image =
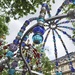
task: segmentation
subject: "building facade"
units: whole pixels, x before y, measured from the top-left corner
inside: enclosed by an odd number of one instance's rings
[[[58,59],[59,71],[61,72],[62,70],[63,75],[75,75],[75,74],[71,74],[70,67],[69,66],[69,62],[66,54],[65,56],[63,56],[59,58]],[[72,53],[69,53],[71,60],[74,68],[75,70],[75,52],[70,52]],[[52,75],[56,75],[55,72],[55,66],[52,71],[51,70]],[[55,60],[52,60],[52,63],[55,63]]]

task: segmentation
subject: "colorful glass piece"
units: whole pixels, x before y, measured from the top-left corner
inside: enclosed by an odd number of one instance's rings
[[[33,42],[36,44],[38,44],[42,43],[43,39],[43,36],[39,34],[35,34],[34,36],[33,34],[32,40],[33,38]]]
[[[18,62],[17,61],[13,61],[11,65],[13,67],[11,68],[16,68],[18,66]]]
[[[16,39],[12,42],[17,45],[19,44],[19,39]]]
[[[36,21],[39,22],[40,21],[45,22],[43,18],[40,18]]]
[[[21,45],[23,46],[21,47],[23,47],[27,46],[26,45],[23,41]]]
[[[14,75],[15,73],[15,69],[9,69],[8,73],[10,74],[8,75]]]
[[[30,23],[29,19],[28,21],[27,19],[25,22],[26,25],[29,25]]]
[[[6,55],[8,58],[12,58],[13,56],[14,55],[12,51],[8,51],[6,54]]]
[[[25,36],[23,40],[26,41],[28,38],[28,36]]]
[[[22,37],[23,33],[24,32],[20,32],[19,31],[18,36]]]
[[[17,50],[17,46],[15,44],[11,43],[9,47],[9,50],[13,52]]]
[[[48,6],[45,2],[44,4],[43,2],[42,7],[46,7],[47,9]]]
[[[33,32],[36,34],[37,33],[39,33],[43,35],[45,31],[44,27],[40,26],[37,26],[33,28]]]
[[[25,26],[22,26],[21,29],[25,30]]]
[[[28,58],[26,58],[27,63],[31,62],[30,61],[30,59]]]

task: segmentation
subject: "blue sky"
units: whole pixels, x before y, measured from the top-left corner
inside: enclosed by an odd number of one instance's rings
[[[25,21],[26,20],[32,17],[36,17],[37,14],[37,18],[39,16],[40,8],[38,8],[36,13],[34,15],[30,15],[30,13],[28,16],[24,16],[24,17],[18,20],[15,20],[11,19],[11,21],[8,26],[9,28],[9,32],[11,34],[6,37],[6,41],[9,43],[12,43],[15,38],[21,27]],[[51,60],[55,58],[54,54],[54,50],[53,43],[52,35],[50,34],[45,47],[49,49],[49,51],[46,51],[47,56],[51,59]],[[66,36],[59,32],[60,34],[61,36],[62,34],[62,37],[69,52],[71,52],[75,50],[75,46],[73,44],[71,40],[68,40],[70,39],[66,37]],[[66,54],[65,53],[65,52],[63,47],[58,37],[56,36],[57,43],[58,57],[60,57]],[[58,9],[60,5],[61,7],[61,5],[64,0],[55,0],[55,4],[52,4],[52,9],[51,14],[52,16],[55,15],[55,14],[57,10],[57,7]],[[72,31],[68,30],[66,30],[68,33],[72,35]],[[67,24],[65,25],[72,26],[71,23],[69,24]],[[33,22],[32,24],[34,24]]]

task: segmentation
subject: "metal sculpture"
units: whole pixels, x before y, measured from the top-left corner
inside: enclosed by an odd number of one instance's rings
[[[18,33],[18,34],[14,40],[13,43],[8,44],[7,46],[3,46],[3,49],[7,49],[7,53],[5,54],[6,56],[5,58],[0,60],[0,73],[5,67],[5,69],[9,69],[8,73],[10,74],[8,75],[15,75],[13,74],[17,71],[15,70],[22,71],[22,75],[24,75],[28,72],[26,71],[29,71],[29,74],[32,75],[32,73],[34,73],[38,74],[43,75],[42,70],[41,58],[43,54],[44,50],[44,47],[47,40],[48,36],[52,30],[52,32],[54,45],[55,56],[56,60],[56,65],[55,63],[56,67],[56,75],[62,75],[62,71],[60,72],[59,73],[58,66],[58,62],[57,58],[58,58],[57,54],[57,50],[56,41],[55,35],[56,33],[61,42],[68,57],[70,69],[72,73],[72,75],[75,71],[75,69],[73,67],[68,51],[63,41],[61,35],[57,32],[59,31],[61,32],[69,38],[74,42],[75,42],[75,39],[72,38],[72,36],[70,36],[67,32],[63,30],[64,28],[74,31],[75,29],[75,28],[74,28],[67,26],[61,26],[61,24],[67,24],[65,23],[75,22],[75,10],[72,10],[67,13],[68,14],[63,14],[59,15],[59,14],[64,6],[70,4],[68,3],[72,3],[75,4],[75,0],[65,0],[62,4],[58,9],[55,15],[56,16],[51,16],[49,7],[48,6],[46,3],[43,3],[41,9],[39,17],[30,18],[30,19],[25,21],[25,22]],[[36,60],[37,58],[36,64],[38,68],[39,72],[36,72],[32,70],[32,66],[31,62],[33,55]],[[41,50],[39,53],[37,50],[34,46],[40,44],[43,43],[43,45]],[[32,21],[33,21],[36,20],[37,22],[36,24],[31,27],[27,30],[26,29],[26,26],[27,28]],[[29,42],[28,37],[29,37],[31,33],[33,33],[32,40],[33,41],[32,44],[28,43]],[[71,19],[63,22],[60,22],[61,18],[62,19],[67,17]],[[18,65],[20,61],[22,61],[21,68],[17,69],[16,68]],[[48,31],[46,37],[45,35],[45,39],[43,38],[43,34],[44,35],[46,31]],[[46,13],[46,11],[49,17],[46,19],[45,17]],[[8,63],[11,61],[13,63]],[[25,33],[25,29],[26,31]],[[1,46],[1,42],[0,44]]]

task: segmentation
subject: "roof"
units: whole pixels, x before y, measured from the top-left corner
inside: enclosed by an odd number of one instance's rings
[[[67,60],[68,56],[67,58],[67,53],[66,55],[61,57],[57,59],[59,63],[60,60]],[[70,58],[73,58],[75,54],[75,52],[70,52],[72,53],[69,53]],[[55,59],[50,62],[55,62],[56,60]]]

